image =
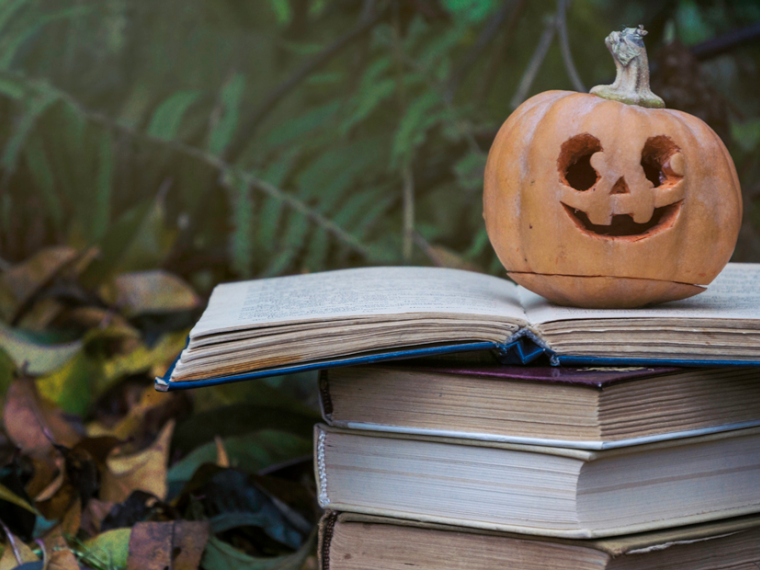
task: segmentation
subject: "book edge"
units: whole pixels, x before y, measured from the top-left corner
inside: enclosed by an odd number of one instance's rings
[[[703,428],[616,440],[582,441],[506,435],[425,428],[420,428],[338,420],[334,420],[323,413],[323,418],[329,426],[348,430],[377,432],[386,433],[452,439],[457,439],[547,447],[556,447],[592,451],[602,451],[681,439],[699,437],[724,432],[760,427],[760,419],[756,420]]]
[[[564,544],[595,549],[614,557],[623,555],[645,553],[647,548],[672,546],[689,542],[699,542],[728,536],[760,527],[760,515],[751,515],[686,526],[672,528],[617,537],[589,540],[582,540],[487,530],[425,522],[409,519],[392,518],[359,513],[330,511],[336,518],[338,522],[355,523],[385,524],[425,529],[502,537],[520,540],[529,540]]]
[[[712,433],[687,438],[658,441],[631,446],[599,450],[590,450],[565,447],[494,441],[469,439],[395,432],[351,429],[327,424],[319,424],[315,427],[320,429],[320,433],[342,433],[356,436],[423,441],[435,443],[444,443],[472,447],[487,447],[541,454],[567,457],[589,462],[604,458],[643,452],[651,450],[688,445],[695,445],[716,440],[740,437],[754,436],[760,434],[760,426],[756,426]]]
[[[542,527],[538,527],[493,523],[417,513],[412,514],[388,509],[350,505],[331,501],[328,509],[343,512],[403,520],[416,521],[427,524],[437,524],[445,526],[528,536],[546,537],[570,540],[580,540],[598,543],[606,542],[613,544],[613,539],[639,534],[669,531],[683,527],[707,524],[727,519],[756,515],[759,507],[745,507],[710,513],[705,513],[663,521],[619,527],[607,528],[601,531],[584,528],[568,530],[549,529]],[[610,552],[628,552],[630,548],[614,551],[621,546],[610,546]]]

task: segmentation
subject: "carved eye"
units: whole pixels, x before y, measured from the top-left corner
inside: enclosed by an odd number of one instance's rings
[[[680,149],[670,138],[663,135],[648,138],[642,150],[641,164],[647,177],[655,187],[671,185],[683,178],[683,161]]]
[[[590,160],[592,155],[603,150],[600,141],[595,137],[589,134],[581,134],[573,137],[562,144],[558,162],[558,166],[561,182],[579,191],[586,191],[594,186],[600,177],[591,165]]]

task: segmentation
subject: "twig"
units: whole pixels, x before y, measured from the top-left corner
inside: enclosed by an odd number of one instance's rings
[[[570,49],[568,35],[566,20],[566,12],[568,8],[569,0],[557,0],[557,12],[556,23],[559,34],[559,42],[562,55],[566,70],[575,90],[582,93],[588,92],[580,78],[574,63]]]
[[[500,30],[510,14],[514,14],[520,3],[519,0],[505,0],[501,8],[484,29],[476,42],[465,56],[457,69],[453,72],[448,84],[446,92],[446,96],[449,100],[453,100],[456,91],[459,85],[472,69],[475,63],[483,52],[488,44]]]
[[[230,162],[234,162],[250,140],[255,132],[266,117],[285,96],[311,74],[323,66],[344,49],[373,28],[380,22],[389,4],[385,4],[373,17],[365,18],[363,13],[359,24],[354,28],[331,44],[309,61],[304,64],[282,83],[268,94],[260,105],[240,128],[238,134],[228,147],[224,155]]]
[[[411,260],[413,252],[413,241],[415,232],[414,227],[415,210],[414,181],[411,166],[406,164],[403,171],[403,260],[408,263]]]
[[[721,55],[739,46],[752,41],[756,41],[760,39],[760,21],[750,25],[718,36],[709,40],[700,43],[691,47],[690,50],[695,57],[702,61]]]
[[[515,93],[510,103],[512,109],[517,108],[525,99],[545,58],[554,36],[557,29],[556,20],[556,15],[552,15],[547,18],[544,29],[538,44]]]
[[[403,213],[402,230],[402,258],[407,263],[411,260],[413,253],[414,217],[414,185],[411,160],[405,160],[402,169],[402,209]],[[395,4],[393,15],[393,24],[392,49],[394,58],[398,99],[401,116],[407,114],[407,107],[404,77],[404,62],[406,55],[404,51],[401,39],[399,11],[399,5]]]
[[[14,72],[0,72],[0,77],[9,77],[26,82],[30,86],[49,91],[53,90],[59,98],[71,106],[75,111],[91,121],[107,128],[127,134],[137,139],[146,140],[165,147],[183,155],[197,159],[225,175],[243,180],[254,188],[267,195],[282,202],[301,213],[328,232],[342,241],[353,250],[369,260],[376,258],[371,249],[352,236],[336,224],[292,195],[261,179],[249,172],[240,170],[219,157],[200,149],[177,141],[159,138],[137,131],[131,127],[119,123],[99,112],[88,109],[70,94],[47,84]]]

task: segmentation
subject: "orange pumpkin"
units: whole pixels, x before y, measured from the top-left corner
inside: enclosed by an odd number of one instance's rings
[[[734,164],[719,137],[703,121],[685,113],[664,108],[663,101],[649,91],[649,72],[642,36],[646,33],[641,27],[613,33],[605,40],[619,70],[614,85],[596,87],[588,94],[563,91],[544,92],[524,102],[502,126],[489,153],[484,182],[484,216],[490,241],[512,280],[558,304],[599,308],[629,308],[696,295],[718,275],[733,253],[741,221],[741,192]]]

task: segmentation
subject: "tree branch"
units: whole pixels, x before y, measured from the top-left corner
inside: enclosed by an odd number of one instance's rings
[[[726,33],[691,47],[690,50],[696,58],[703,61],[723,54],[735,48],[750,42],[760,40],[760,22]]]
[[[517,90],[510,102],[511,109],[515,109],[524,101],[546,56],[557,29],[556,21],[558,16],[552,15],[547,18],[544,29],[533,55],[523,75]]]
[[[580,78],[574,63],[570,49],[568,35],[566,20],[566,12],[568,8],[570,0],[557,0],[557,27],[559,34],[559,42],[563,59],[567,73],[576,91],[583,93],[588,92]]]

